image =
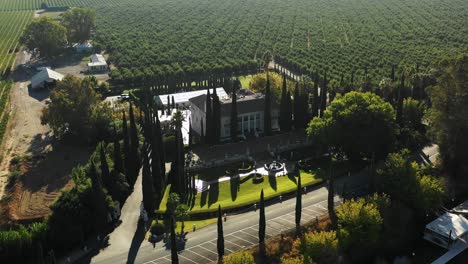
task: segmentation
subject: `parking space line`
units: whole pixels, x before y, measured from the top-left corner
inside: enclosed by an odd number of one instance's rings
[[[246,242],[251,244],[254,245],[255,243],[249,241],[235,235],[231,234],[231,236],[235,237]]]
[[[227,242],[234,245],[235,246],[240,248],[244,248],[244,246],[239,245],[226,239],[225,238],[225,242]]]
[[[217,255],[218,253],[211,250],[203,246],[205,244],[207,243],[205,243],[198,246],[199,247],[205,250],[215,254]],[[211,242],[209,243],[211,243],[217,247],[217,245]]]
[[[187,251],[191,251],[190,252],[195,254],[199,256],[208,260],[209,261],[214,261],[210,259],[194,251],[190,249]]]
[[[238,231],[241,232],[249,236],[255,238],[253,239],[257,239],[257,237],[247,233],[243,231]]]
[[[180,254],[178,254],[178,256],[183,258],[193,263],[198,264],[200,264],[196,262]]]

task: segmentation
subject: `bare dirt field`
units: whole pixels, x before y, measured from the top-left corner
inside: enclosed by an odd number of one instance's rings
[[[9,217],[13,220],[28,220],[40,218],[46,216],[50,211],[49,207],[59,195],[62,188],[71,187],[70,174],[71,169],[78,164],[84,162],[89,156],[89,150],[83,147],[71,146],[64,146],[54,140],[49,127],[41,124],[40,118],[42,109],[46,106],[45,102],[49,95],[49,91],[32,91],[28,88],[30,76],[21,72],[14,72],[15,84],[10,95],[12,114],[1,150],[2,156],[0,164],[0,196],[7,196],[8,205],[2,208],[8,208]],[[14,185],[5,189],[8,177],[12,170],[21,175]],[[21,52],[17,57],[17,65],[24,63],[29,59]],[[23,160],[19,166],[12,166],[11,160]]]

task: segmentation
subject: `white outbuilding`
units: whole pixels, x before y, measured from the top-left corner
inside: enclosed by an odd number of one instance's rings
[[[90,72],[102,72],[107,70],[108,66],[106,61],[103,55],[99,54],[94,54],[90,56],[90,62],[87,64],[89,73]]]
[[[31,88],[34,89],[44,88],[46,85],[54,83],[63,79],[64,75],[61,74],[48,68],[43,68],[40,72],[33,76],[31,82]]]

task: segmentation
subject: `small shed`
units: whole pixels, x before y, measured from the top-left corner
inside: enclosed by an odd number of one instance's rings
[[[77,43],[73,46],[75,49],[77,53],[83,53],[92,51],[93,47],[93,45],[88,41],[86,41],[82,43]]]
[[[62,80],[65,76],[61,74],[48,68],[43,68],[40,72],[33,76],[31,82],[31,88],[33,89],[37,89],[44,88],[46,85],[54,83],[57,81]]]
[[[88,71],[91,72],[102,72],[107,70],[108,68],[107,62],[106,61],[103,55],[99,54],[94,54],[90,56],[90,61],[87,66],[88,66]]]

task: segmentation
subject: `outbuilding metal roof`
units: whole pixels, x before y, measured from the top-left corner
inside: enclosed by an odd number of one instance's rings
[[[448,212],[426,225],[426,229],[428,229],[441,235],[448,237],[451,230],[451,240],[455,240],[467,232],[468,232],[468,220],[462,216]]]
[[[56,80],[62,80],[64,77],[65,76],[61,74],[48,68],[44,68],[38,73],[32,77],[31,83],[31,87],[34,88],[41,86],[45,83],[44,82],[51,80],[49,79]]]

